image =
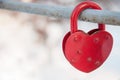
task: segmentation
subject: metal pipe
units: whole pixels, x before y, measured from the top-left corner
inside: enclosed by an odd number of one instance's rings
[[[9,10],[22,12],[34,14],[43,15],[51,17],[60,18],[65,18],[69,19],[72,11],[74,7],[68,7],[56,5],[57,6],[43,4],[31,3],[26,3],[14,1],[8,0],[0,0],[0,8],[3,9]],[[115,12],[103,10],[96,10],[88,9],[84,11],[83,12],[79,18],[79,20],[91,22],[97,23],[101,23],[115,25],[120,25],[120,12]]]

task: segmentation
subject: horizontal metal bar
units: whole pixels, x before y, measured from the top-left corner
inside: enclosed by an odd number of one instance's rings
[[[69,19],[74,7],[68,7],[56,5],[55,7],[55,5],[53,6],[44,4],[30,3],[26,3],[14,1],[8,0],[0,0],[0,8],[3,9],[11,10],[16,11],[28,13],[35,14],[43,15],[51,17],[60,18],[65,18]],[[103,10],[96,10],[88,9],[84,11],[83,12],[79,18],[79,20],[91,22],[97,23],[101,23],[115,25],[120,25],[120,12],[115,12]]]

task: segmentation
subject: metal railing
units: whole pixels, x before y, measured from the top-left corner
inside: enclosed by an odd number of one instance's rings
[[[69,19],[72,11],[74,7],[70,7],[60,6],[57,5],[57,6],[42,4],[32,3],[26,3],[14,1],[8,0],[0,0],[0,9],[4,9],[9,10],[22,12],[34,14],[43,15],[51,17],[60,18],[65,18]],[[91,22],[97,23],[101,23],[115,25],[120,25],[120,12],[115,12],[103,10],[98,10],[88,9],[84,11],[83,12],[79,18],[79,20]]]

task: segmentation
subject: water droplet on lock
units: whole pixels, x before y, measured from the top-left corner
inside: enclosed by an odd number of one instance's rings
[[[73,59],[72,58],[71,63],[75,63],[76,61],[77,60]]]
[[[79,50],[75,53],[80,54],[82,54],[82,52],[83,51]]]
[[[100,65],[100,61],[96,61],[95,64],[95,65],[99,66]]]
[[[99,38],[97,37],[98,38],[94,38],[94,43],[98,43],[99,42]]]
[[[74,41],[78,41],[78,36],[75,36],[74,39]]]
[[[87,59],[88,62],[91,62],[92,60],[91,56],[90,58],[89,56]]]

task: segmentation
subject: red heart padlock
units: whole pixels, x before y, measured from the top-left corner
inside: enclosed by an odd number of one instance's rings
[[[88,8],[97,9],[101,9],[98,4],[94,3],[96,2],[88,1],[84,1],[86,2],[83,2],[77,5],[73,12],[71,16],[71,31],[67,33],[63,40],[63,51],[65,56],[72,66],[73,66],[79,70],[87,73],[92,71],[96,69],[102,65],[108,57],[111,51],[113,44],[113,39],[110,33],[106,32],[105,29],[105,25],[103,24],[99,24],[99,28],[97,29],[92,30],[87,33],[83,32],[85,31],[79,30],[77,28],[77,21],[79,14],[80,13],[84,10]]]

